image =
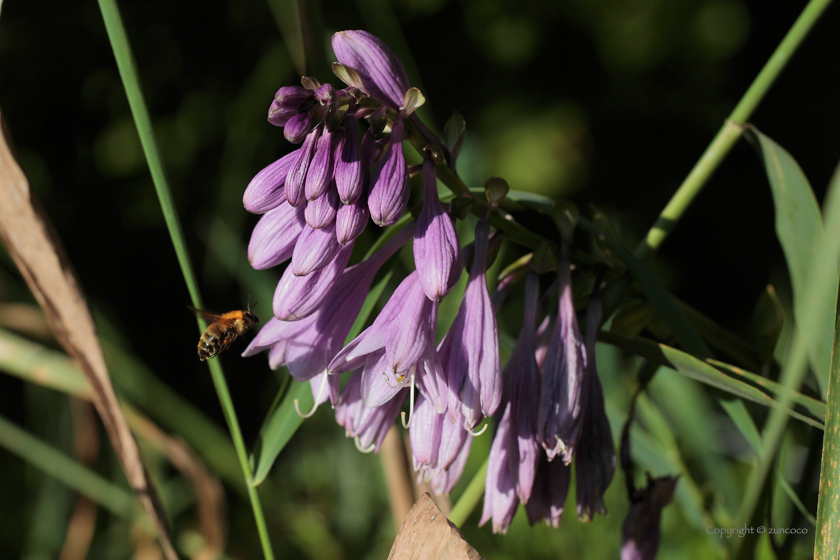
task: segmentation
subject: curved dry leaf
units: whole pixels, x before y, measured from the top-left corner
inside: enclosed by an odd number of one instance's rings
[[[162,508],[142,463],[139,450],[121,410],[110,380],[94,323],[69,262],[25,176],[10,150],[5,122],[0,113],[0,121],[3,131],[0,143],[0,234],[10,255],[45,313],[55,338],[77,363],[91,385],[93,402],[134,492],[150,516],[167,559],[177,560],[177,555],[172,545]]]
[[[429,494],[424,494],[409,512],[399,532],[387,560],[483,560],[482,556],[464,540],[458,528],[443,515],[432,500]]]

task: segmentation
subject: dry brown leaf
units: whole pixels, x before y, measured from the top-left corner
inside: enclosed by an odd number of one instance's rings
[[[87,556],[95,530],[97,511],[97,505],[92,499],[78,493],[73,509],[59,560],[84,560]],[[99,440],[94,409],[90,402],[72,398],[71,405],[74,440],[74,453],[80,464],[90,468],[97,458],[99,450]]]
[[[10,255],[44,311],[56,339],[84,372],[91,386],[93,401],[132,489],[151,518],[165,555],[168,560],[178,560],[171,542],[162,509],[141,460],[139,450],[120,408],[109,377],[94,323],[73,271],[26,178],[10,150],[5,122],[0,113],[0,123],[3,133],[0,138],[0,234]]]
[[[387,560],[482,560],[482,556],[464,540],[458,528],[443,515],[432,500],[429,494],[424,494],[409,512],[399,532]]]

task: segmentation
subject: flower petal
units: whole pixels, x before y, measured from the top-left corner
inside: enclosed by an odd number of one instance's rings
[[[283,204],[263,215],[253,230],[248,249],[248,259],[254,269],[261,270],[273,267],[289,259],[292,255],[297,241],[306,226],[304,219],[302,207],[296,208]]]

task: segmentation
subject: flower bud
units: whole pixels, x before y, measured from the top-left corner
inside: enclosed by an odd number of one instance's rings
[[[315,128],[306,136],[306,140],[301,148],[295,152],[299,155],[293,162],[288,172],[285,185],[286,197],[291,206],[299,206],[304,199],[304,185],[318,138],[320,133],[320,128]]]
[[[344,205],[340,205],[335,218],[337,239],[340,244],[344,245],[356,238],[364,231],[370,216],[366,200],[363,196],[351,204]]]
[[[333,174],[333,134],[324,128],[323,132],[316,145],[315,151],[306,176],[305,185],[305,195],[307,200],[311,201],[320,197],[326,192],[332,180]]]
[[[368,204],[373,221],[381,226],[388,226],[399,220],[405,210],[410,192],[409,177],[402,148],[404,126],[402,122],[396,122],[393,126],[389,144],[382,158],[375,168],[371,177],[371,187]]]
[[[286,202],[285,184],[288,171],[298,156],[297,151],[288,154],[267,166],[254,176],[244,192],[243,199],[243,205],[247,211],[257,214],[262,214],[277,207]]]
[[[334,223],[320,229],[313,229],[307,226],[303,228],[294,249],[290,266],[294,275],[299,276],[304,276],[322,269],[330,263],[341,248],[336,238]]]
[[[356,117],[351,115],[344,119],[344,129],[339,133],[339,139],[336,144],[335,167],[334,175],[339,197],[344,204],[350,204],[358,200],[362,193],[364,182],[364,176],[358,136]]]
[[[313,123],[309,112],[300,112],[290,117],[285,124],[284,129],[284,136],[290,143],[297,144],[301,142],[311,132]]]
[[[335,221],[337,211],[340,205],[334,183],[323,195],[318,198],[307,203],[305,213],[305,218],[308,225],[314,229],[319,229],[331,224]]]
[[[254,269],[261,270],[275,266],[287,260],[292,256],[296,241],[305,227],[303,208],[295,208],[284,204],[263,215],[253,230],[248,249],[248,259]]]
[[[348,30],[335,33],[332,38],[332,45],[338,61],[344,65],[355,70],[361,80],[363,89],[372,97],[397,109],[402,106],[405,94],[410,86],[407,74],[401,62],[394,52],[382,41],[368,32],[359,30]]]

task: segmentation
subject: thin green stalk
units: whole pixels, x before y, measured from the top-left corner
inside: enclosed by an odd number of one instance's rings
[[[457,526],[462,526],[470,515],[484,494],[485,488],[485,483],[489,457],[484,462],[452,509],[449,516],[449,520]]]
[[[198,308],[203,307],[197,281],[190,261],[179,220],[176,213],[149,115],[141,89],[137,69],[120,14],[115,0],[99,0],[99,4],[129,103],[167,226],[193,305]],[[245,479],[265,558],[270,560],[274,558],[260,501],[256,489],[249,485],[252,477],[246,449],[230,394],[219,361],[211,360],[209,364],[213,382],[227,422]],[[200,318],[199,323],[202,330],[207,326]]]
[[[133,508],[134,499],[128,491],[118,486],[27,432],[5,418],[0,417],[0,445],[36,467],[92,500],[119,517],[130,518]]]
[[[651,258],[674,228],[685,211],[726,156],[742,133],[742,126],[752,114],[821,15],[832,0],[811,0],[805,8],[751,85],[704,153],[664,209],[644,240],[640,243],[635,252],[637,258],[643,260]]]

